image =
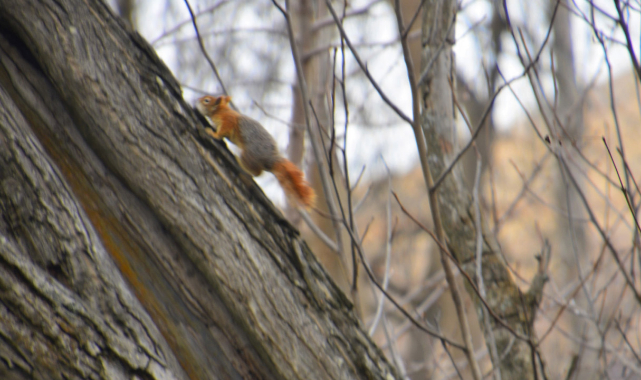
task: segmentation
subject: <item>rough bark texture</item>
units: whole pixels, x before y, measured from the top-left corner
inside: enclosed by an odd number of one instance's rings
[[[127,29],[102,1],[68,1],[0,0],[0,241],[0,378],[104,379],[145,378],[235,379],[394,378],[397,374],[364,333],[343,294],[338,291],[294,229],[280,217],[256,186],[240,171],[231,155],[218,144],[204,148],[192,109],[182,101],[179,86],[145,41]]]
[[[480,94],[467,86],[461,86],[460,80],[456,89],[459,103],[463,107],[472,125],[477,126],[490,102],[498,74],[497,65],[493,65],[489,69],[487,94]],[[406,24],[415,17],[418,9],[419,14],[410,31],[408,45],[414,65],[415,73],[417,79],[421,74],[421,57],[423,48],[421,43],[422,11],[424,5],[422,0],[403,0],[400,4],[401,13]],[[477,138],[475,145],[482,158],[482,172],[485,173],[492,159],[492,149],[495,135],[492,117],[488,116],[484,122],[483,129]],[[492,36],[491,57],[498,57],[501,51],[500,36],[505,27],[504,19],[499,14],[502,8],[502,3],[497,0],[492,1],[493,11],[492,22],[490,27]],[[461,159],[463,170],[462,178],[467,189],[472,189],[476,173],[477,156],[475,151],[469,150]],[[446,315],[456,313],[450,295],[446,293],[440,297],[438,303],[427,311],[427,320],[437,319],[439,315]],[[412,357],[415,361],[429,360],[429,356],[433,351],[428,339],[417,333],[413,342],[415,349],[411,349]],[[460,331],[458,324],[454,318],[441,319],[440,328],[450,336],[458,336]],[[430,259],[428,277],[442,270],[439,254],[431,254]],[[479,342],[481,334],[477,324],[471,323],[474,342]],[[415,373],[414,378],[428,377],[432,369],[426,368]],[[455,139],[453,143],[459,148],[460,143]],[[393,8],[394,0],[388,0]],[[417,301],[425,297],[416,297]]]
[[[440,177],[455,155],[454,104],[452,98],[452,87],[455,82],[453,53],[451,48],[454,41],[454,28],[450,27],[455,18],[456,2],[447,0],[426,2],[422,34],[424,53],[422,61],[423,69],[428,63],[434,62],[421,87],[423,107],[422,122],[428,147],[428,161],[435,179]],[[487,295],[486,302],[497,316],[521,336],[534,340],[532,323],[542,282],[538,279],[532,293],[522,294],[510,276],[493,236],[485,227],[483,233],[482,274]],[[477,287],[479,282],[476,273],[475,253],[476,249],[476,228],[474,222],[474,206],[468,193],[463,186],[458,165],[445,179],[438,189],[438,203],[450,250],[464,270],[474,281]],[[500,367],[502,379],[534,379],[533,355],[528,341],[517,338],[493,317],[490,322],[491,331],[485,330],[486,345],[490,343],[489,334],[494,333],[498,350],[502,357]],[[474,300],[479,318],[483,317],[483,304],[469,285],[468,291]]]

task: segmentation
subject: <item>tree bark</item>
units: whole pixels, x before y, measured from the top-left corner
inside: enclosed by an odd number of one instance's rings
[[[12,379],[33,378],[121,378],[232,379],[398,378],[396,372],[361,329],[348,301],[334,285],[293,228],[278,213],[223,146],[200,137],[194,112],[181,98],[180,87],[147,43],[123,24],[102,1],[0,0],[0,211],[0,377]]]
[[[511,277],[497,242],[481,220],[481,279],[477,275],[476,257],[478,225],[476,221],[477,213],[469,193],[463,185],[460,166],[455,166],[436,190],[440,214],[447,239],[447,246],[463,271],[473,282],[467,282],[468,293],[472,296],[489,351],[492,338],[495,342],[501,359],[498,365],[503,379],[535,379],[538,366],[534,360],[536,339],[533,329],[533,322],[545,278],[545,273],[539,273],[533,282],[529,292],[523,295]],[[455,112],[452,89],[455,84],[454,56],[453,51],[456,2],[449,0],[425,2],[422,34],[423,54],[421,73],[426,72],[424,81],[420,83],[422,107],[421,121],[427,145],[427,161],[436,181],[453,161],[456,153],[454,118]],[[484,301],[477,295],[482,279],[486,294]],[[489,318],[489,328],[485,328],[483,318]],[[487,313],[487,306],[493,313]]]

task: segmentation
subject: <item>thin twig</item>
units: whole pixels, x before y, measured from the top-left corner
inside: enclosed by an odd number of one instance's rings
[[[358,242],[357,238],[349,228],[345,228],[349,235],[356,243],[357,252],[365,270],[365,272],[372,283],[376,286],[404,317],[408,319],[415,327],[433,337],[440,339],[442,343],[446,343],[455,348],[465,351],[466,349],[463,345],[456,343],[437,332],[436,332],[420,323],[408,312],[402,307],[398,301],[387,292],[377,280],[369,267],[366,263],[364,255],[364,251],[362,247]]]
[[[424,4],[425,4],[426,0],[422,0],[411,19],[404,31],[401,35],[400,37],[406,39],[410,31],[418,17]]]
[[[633,280],[629,276],[615,248],[596,218],[583,191],[579,188],[575,178],[569,171],[566,161],[559,156],[560,161],[568,173],[568,177],[576,188],[577,192],[581,199],[592,223],[597,229],[602,238],[609,249],[624,278],[634,295],[637,302],[641,303],[641,295],[636,288]]]
[[[193,16],[190,16],[190,19],[181,22],[176,25],[169,30],[164,31],[163,33],[154,40],[149,43],[153,46],[158,47],[159,45],[159,41],[178,32],[181,28],[188,24],[193,22]],[[230,2],[232,0],[223,0],[217,3],[212,6],[202,10],[196,16],[214,11],[214,10],[223,5]]]
[[[458,262],[449,251],[447,247],[438,240],[437,235],[426,227],[407,210],[400,201],[397,194],[393,193],[402,211],[406,215],[418,226],[428,234],[439,247],[442,250],[447,254],[450,259],[465,278],[472,289],[495,320],[517,338],[524,341],[529,342],[530,338],[522,335],[517,332],[497,315],[490,307],[485,299],[479,295],[480,293],[474,281],[467,272],[465,272]]]
[[[347,100],[346,81],[347,83],[346,70],[345,47],[343,38],[341,41],[341,79],[339,82],[344,105],[344,132],[342,153],[343,159],[343,170],[345,178],[345,189],[347,197],[347,208],[349,219],[349,229],[356,230],[354,218],[353,197],[352,189],[350,186],[350,180],[348,164],[347,149],[347,139],[349,123],[349,104]],[[355,244],[352,240],[351,245],[352,269],[352,285],[351,290],[354,300],[357,296],[358,286],[358,269],[359,267],[355,250]],[[341,25],[346,16],[346,8],[344,7],[341,19]],[[336,195],[338,199],[340,199],[338,191]],[[332,116],[336,113],[332,112]]]
[[[376,4],[385,0],[374,0],[362,7],[357,9],[352,9],[348,11],[344,8],[343,18],[347,18],[361,15],[365,14],[369,12],[371,7]],[[330,17],[324,19],[316,21],[311,28],[313,32],[315,32],[321,29],[331,25],[335,23],[334,19]]]
[[[623,184],[623,182],[617,166],[614,160],[609,147],[605,138],[603,136],[602,140],[606,148],[611,161],[613,165],[619,181],[620,189],[623,194],[627,204],[636,226],[639,233],[641,233],[641,228],[638,221],[635,210],[631,202],[627,188]]]
[[[498,231],[499,231],[501,226],[511,215],[520,201],[528,191],[531,184],[536,178],[541,171],[545,162],[550,155],[550,151],[546,151],[545,155],[541,159],[537,160],[535,166],[532,170],[529,177],[525,178],[521,177],[523,181],[522,189],[519,192],[510,203],[506,210],[498,219],[495,223],[492,231],[493,235],[497,235]],[[516,169],[519,175],[518,169]]]
[[[217,79],[221,87],[222,91],[225,95],[228,95],[228,92],[221,77],[217,68],[214,62],[211,58],[207,52],[203,41],[197,25],[196,18],[190,5],[188,0],[184,0],[190,14],[200,48],[207,61],[214,72]]]
[[[393,103],[380,87],[376,81],[372,76],[366,66],[361,59],[347,35],[332,5],[330,0],[326,0],[326,4],[340,32],[341,36],[345,41],[359,66],[384,102],[395,111],[398,116],[405,121],[411,124],[412,120]]]
[[[641,80],[641,66],[634,50],[633,43],[630,33],[629,27],[625,19],[624,11],[621,5],[621,0],[613,0],[617,11],[618,17],[616,21],[621,27],[626,39],[626,46],[636,74],[637,76],[637,80]]]
[[[306,223],[312,232],[315,233],[318,238],[333,252],[340,254],[336,243],[329,238],[314,222],[306,211],[300,209],[296,209],[301,217]]]
[[[386,216],[387,232],[385,250],[385,267],[383,283],[383,288],[387,290],[390,274],[391,243],[392,239],[391,206],[391,174],[386,164],[384,163],[388,176],[388,196],[386,208]],[[383,312],[385,301],[383,294],[381,294],[378,300],[378,304],[373,322],[368,332],[370,336],[373,336],[380,318]],[[392,346],[390,342],[390,350]]]
[[[494,102],[503,89],[507,87],[510,88],[511,83],[520,79],[527,74],[531,67],[532,66],[527,66],[525,70],[518,76],[506,82],[499,87],[493,95],[485,109],[470,139],[464,147],[459,152],[448,166],[441,174],[438,179],[434,181],[434,185],[430,189],[430,191],[435,191],[470,147],[472,146],[479,135],[484,125],[487,118],[492,110]]]

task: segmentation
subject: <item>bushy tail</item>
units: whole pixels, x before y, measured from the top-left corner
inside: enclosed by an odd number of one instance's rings
[[[296,201],[300,207],[301,205],[308,209],[313,207],[316,197],[314,192],[305,179],[302,171],[294,164],[290,161],[283,158],[275,163],[271,170],[279,182],[287,197]]]

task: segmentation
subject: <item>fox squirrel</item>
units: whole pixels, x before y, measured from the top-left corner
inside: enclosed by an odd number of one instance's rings
[[[254,176],[259,176],[263,170],[272,172],[276,177],[288,198],[295,200],[297,204],[311,209],[315,201],[315,193],[304,178],[303,172],[294,164],[279,153],[275,140],[260,123],[231,109],[228,105],[232,97],[227,96],[203,96],[197,100],[196,108],[202,114],[210,118],[216,131],[207,128],[206,133],[218,140],[226,138],[242,150],[239,161],[241,167]]]

